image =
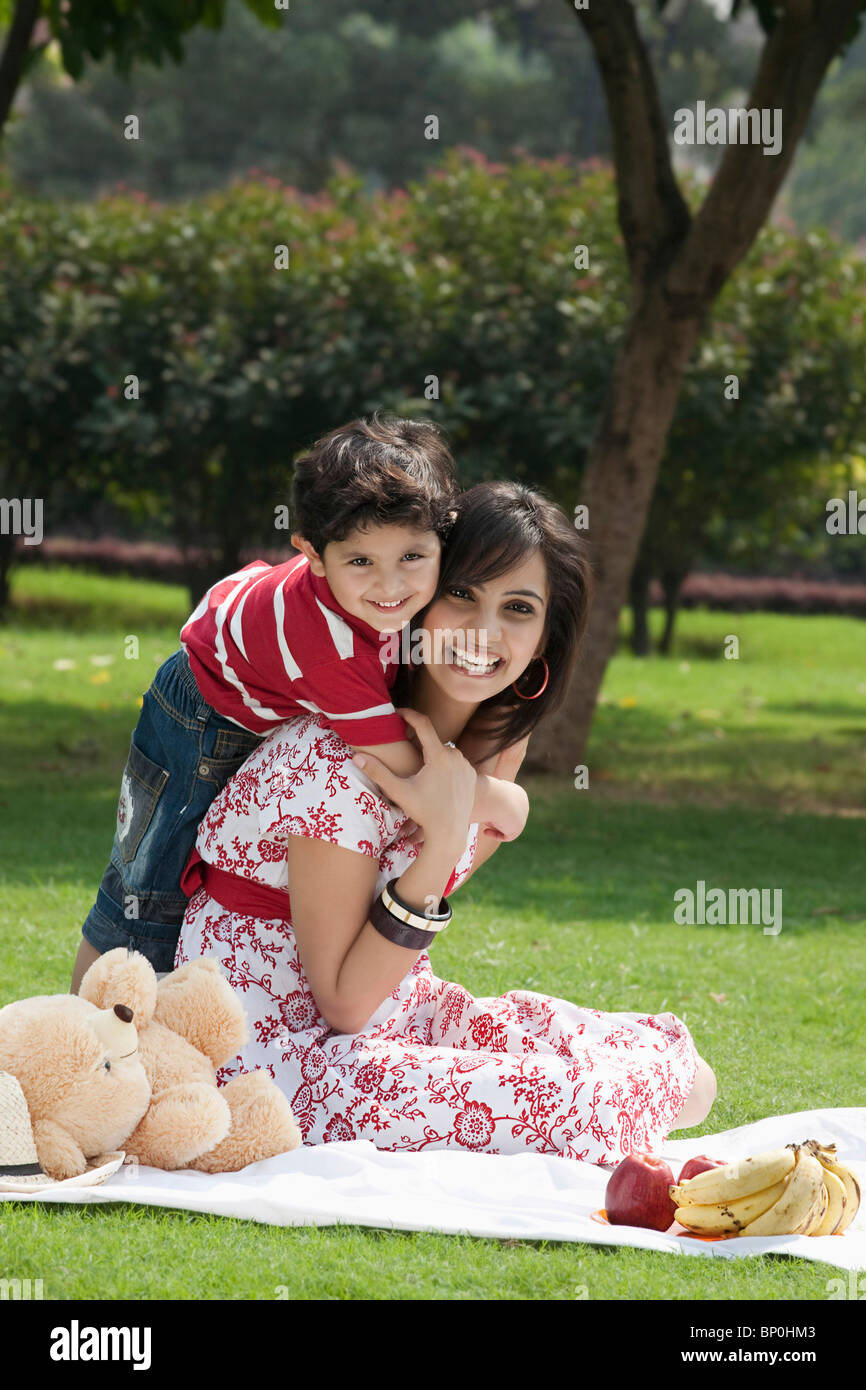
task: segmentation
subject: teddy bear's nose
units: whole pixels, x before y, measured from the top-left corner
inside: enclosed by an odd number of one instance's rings
[[[113,1011],[117,1017],[126,1023],[132,1022],[134,1015],[132,1009],[125,1005],[121,1004],[115,1004]]]

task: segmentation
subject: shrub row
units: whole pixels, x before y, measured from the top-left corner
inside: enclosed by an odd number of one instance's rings
[[[171,584],[187,583],[190,567],[212,567],[215,561],[213,551],[194,546],[185,552],[177,545],[168,543],[126,541],[116,538],[85,540],[63,537],[44,539],[39,546],[26,545],[20,540],[16,542],[15,556],[18,563],[27,562],[49,566],[70,566],[106,576],[122,575]],[[243,565],[260,558],[271,564],[282,563],[296,553],[290,545],[283,548],[246,548],[240,552],[239,563]]]
[[[680,596],[680,606],[689,608],[702,607],[732,611],[762,611],[785,612],[803,615],[823,613],[866,618],[866,583],[843,583],[836,580],[809,580],[793,578],[740,576],[721,573],[693,573],[684,582]],[[657,604],[661,599],[661,589],[657,584],[651,587],[651,600]]]
[[[89,204],[55,203],[0,189],[0,497],[44,497],[55,534],[88,504],[109,503],[150,534],[165,535],[190,555],[212,547],[224,574],[233,568],[244,545],[273,542],[275,505],[286,503],[293,459],[322,432],[376,408],[432,417],[447,431],[464,485],[485,477],[515,477],[547,489],[569,513],[579,499],[580,473],[602,409],[631,301],[612,172],[597,161],[519,159],[507,167],[458,148],[417,185],[367,195],[361,178],[344,167],[320,194],[306,195],[273,179],[246,180],[207,198],[162,206],[140,194],[110,194]],[[718,299],[699,348],[685,374],[648,532],[663,541],[652,572],[689,542],[691,561],[701,563],[708,520],[728,516],[737,527],[768,517],[758,537],[764,551],[778,548],[786,499],[808,495],[806,543],[825,543],[813,522],[839,483],[818,474],[822,459],[841,463],[862,433],[866,378],[866,264],[828,235],[767,226]],[[684,191],[693,210],[704,196],[700,184],[687,177]],[[737,538],[735,532],[710,557],[721,567]],[[0,590],[8,539],[0,534]],[[740,383],[737,397],[724,395],[730,375]]]
[[[708,573],[693,573],[685,580],[680,591],[679,606],[689,608],[703,607],[731,611],[769,611],[802,614],[823,613],[866,617],[866,584],[821,580]],[[184,583],[189,569],[182,552],[177,545],[127,541],[117,538],[86,540],[58,537],[44,540],[38,547],[17,543],[16,559],[43,565],[69,565],[105,575],[124,575],[169,583]],[[271,564],[281,563],[296,553],[289,547],[243,549],[240,556],[241,565],[260,558]],[[650,602],[657,607],[663,603],[662,587],[654,580],[649,591]],[[212,559],[208,553],[193,551],[192,560]]]

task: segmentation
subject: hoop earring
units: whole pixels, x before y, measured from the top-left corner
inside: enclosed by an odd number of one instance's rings
[[[542,657],[536,658],[541,661],[545,669],[545,673],[544,680],[539,690],[532,695],[523,695],[517,688],[516,682],[512,682],[512,688],[519,698],[526,700],[533,700],[537,698],[542,694],[546,687],[549,679],[549,669],[546,660]]]

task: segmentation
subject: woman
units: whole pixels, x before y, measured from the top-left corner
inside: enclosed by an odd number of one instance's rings
[[[715,1093],[714,1077],[697,1053],[686,1025],[672,1015],[605,1014],[523,989],[482,1000],[434,974],[427,951],[450,908],[445,900],[499,845],[470,822],[478,772],[514,781],[533,725],[563,697],[586,620],[590,576],[581,539],[555,505],[518,484],[482,484],[463,495],[444,555],[439,591],[423,619],[424,661],[412,670],[406,718],[418,737],[425,763],[415,778],[395,778],[374,757],[358,758],[312,714],[283,725],[264,741],[218,797],[203,821],[185,879],[190,898],[175,963],[214,953],[245,1002],[252,1039],[218,1080],[263,1066],[288,1095],[306,1145],[360,1137],[388,1150],[460,1147],[494,1153],[534,1151],[611,1164],[634,1148],[656,1146],[673,1129],[696,1124],[707,1115]]]

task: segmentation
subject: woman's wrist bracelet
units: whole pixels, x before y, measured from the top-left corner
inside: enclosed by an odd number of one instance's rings
[[[415,950],[423,950],[431,944],[451,919],[452,913],[447,899],[440,899],[438,913],[420,913],[403,902],[395,892],[396,879],[392,879],[375,901],[370,912],[370,921],[381,934],[393,943]]]
[[[425,930],[442,930],[453,914],[447,899],[443,898],[439,901],[437,913],[426,909],[422,912],[412,907],[402,899],[397,890],[397,877],[388,883],[381,896],[385,905],[391,913],[408,923]]]

